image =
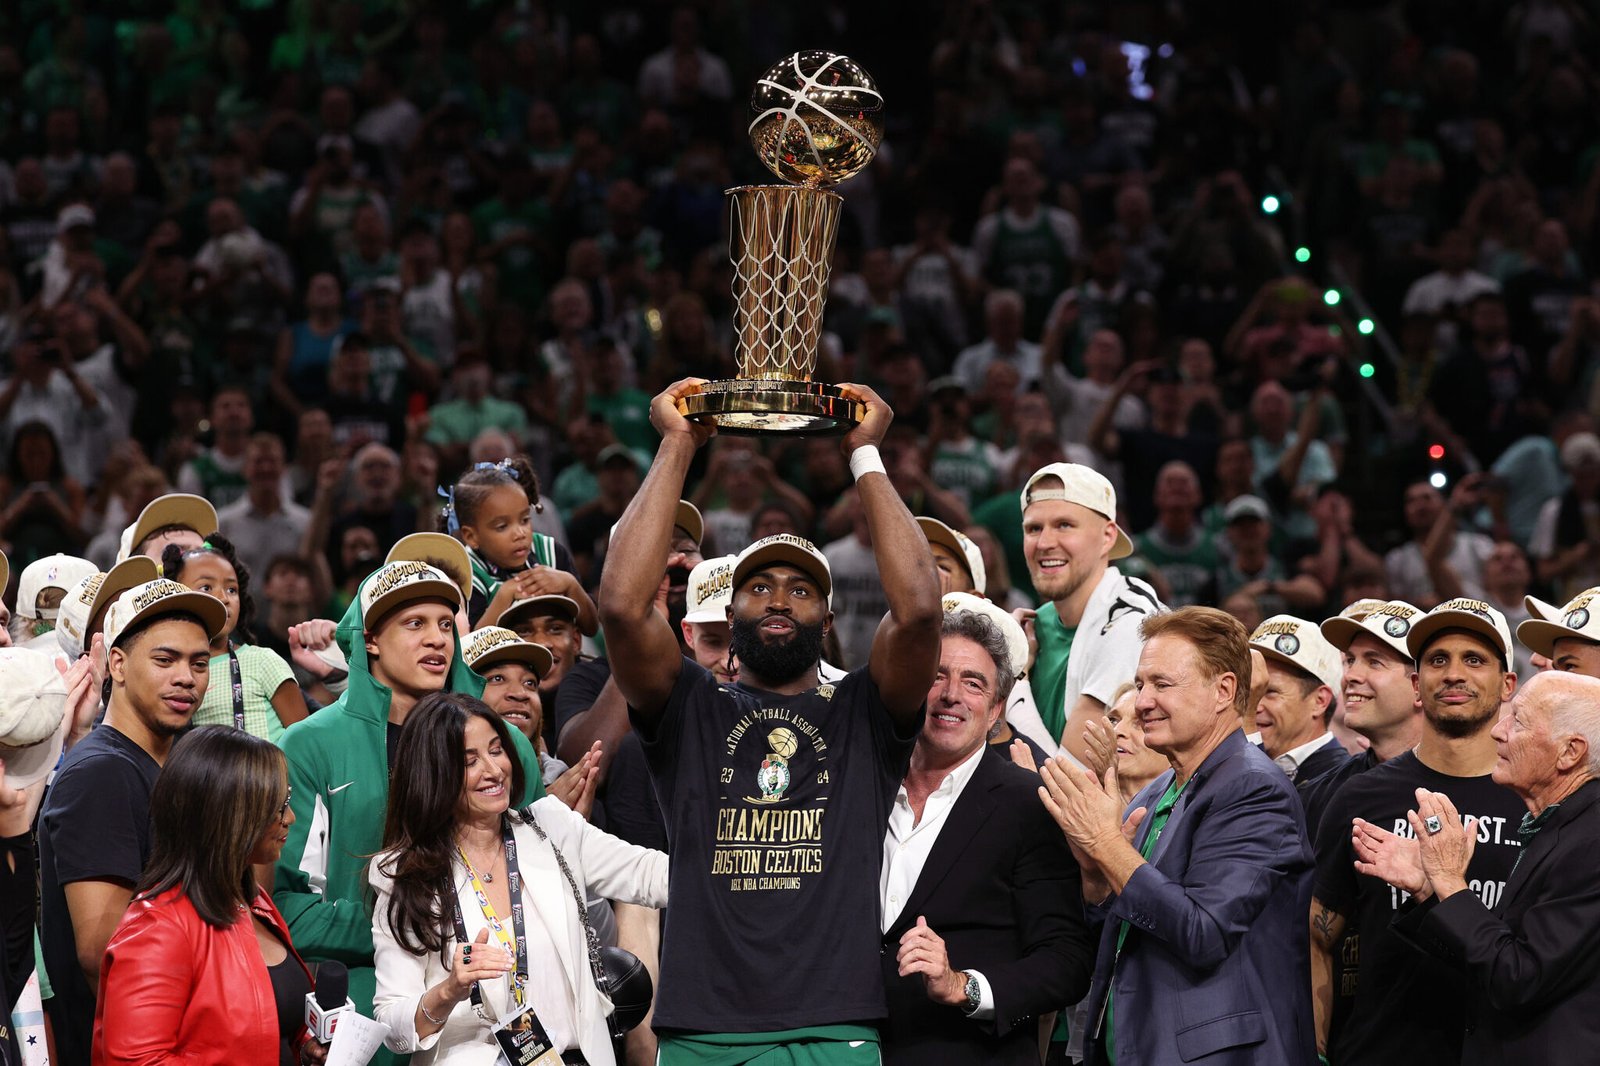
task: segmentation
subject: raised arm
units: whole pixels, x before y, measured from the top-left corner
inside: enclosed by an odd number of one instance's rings
[[[878,469],[860,475],[857,484],[889,610],[875,636],[868,668],[887,708],[900,726],[914,729],[937,670],[942,616],[939,579],[927,540],[878,461]],[[874,391],[862,385],[841,385],[843,391],[867,405],[866,417],[844,440],[845,451],[855,459],[858,448],[877,448],[893,419],[892,410]]]
[[[677,637],[668,621],[653,608],[669,549],[676,510],[695,451],[713,435],[716,429],[688,421],[677,411],[677,400],[698,391],[703,379],[687,378],[674,383],[652,400],[651,421],[663,439],[645,480],[614,530],[613,541],[627,550],[610,553],[602,576],[600,614],[616,685],[632,709],[650,719],[661,713],[680,672],[681,656]]]

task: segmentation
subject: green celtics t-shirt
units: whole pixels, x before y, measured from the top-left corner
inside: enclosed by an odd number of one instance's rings
[[[655,1012],[657,1030],[709,1033],[762,1033],[876,1019],[886,1012],[879,946],[879,870],[888,817],[916,736],[901,736],[866,668],[798,695],[783,696],[735,684],[720,686],[710,673],[687,658],[659,719],[635,717],[670,842],[672,919],[665,926]]]
[[[1211,533],[1197,524],[1187,542],[1181,543],[1168,537],[1157,524],[1135,538],[1135,550],[1151,565],[1158,569],[1167,582],[1169,592],[1165,599],[1168,606],[1174,608],[1214,601],[1213,584],[1221,558]]]
[[[1065,726],[1066,712],[1063,703],[1068,663],[1077,628],[1064,626],[1053,602],[1039,608],[1035,621],[1035,632],[1038,648],[1034,666],[1029,675],[1031,689],[1041,718],[1053,737],[1059,742]]]
[[[660,440],[649,421],[650,396],[641,390],[624,387],[605,395],[591,392],[586,403],[588,412],[599,417],[611,427],[619,442],[634,450],[653,454]]]

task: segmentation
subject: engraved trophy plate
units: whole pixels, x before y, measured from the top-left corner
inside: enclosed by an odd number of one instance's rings
[[[806,51],[779,61],[760,79],[750,102],[755,115],[748,132],[759,157],[778,177],[794,184],[730,188],[730,256],[733,263],[737,377],[709,383],[678,402],[687,418],[716,423],[720,431],[736,434],[845,432],[863,419],[866,407],[831,384],[813,381],[833,250],[843,201],[830,187],[861,171],[871,160],[882,137],[882,100],[870,75],[849,58],[822,51]]]

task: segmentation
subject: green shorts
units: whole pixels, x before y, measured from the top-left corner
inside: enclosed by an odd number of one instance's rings
[[[829,1025],[761,1033],[705,1034],[667,1034],[660,1037],[657,1066],[880,1066],[879,1035],[875,1028],[858,1025]]]

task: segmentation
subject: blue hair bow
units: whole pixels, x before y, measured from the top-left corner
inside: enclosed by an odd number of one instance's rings
[[[442,486],[437,487],[437,494],[446,501],[442,513],[446,520],[447,532],[453,536],[457,534],[460,528],[460,524],[457,516],[454,495],[454,488],[452,484],[448,489]]]
[[[497,462],[479,462],[474,467],[474,471],[497,471],[507,475],[516,480],[520,480],[519,475],[510,458],[505,458]]]

